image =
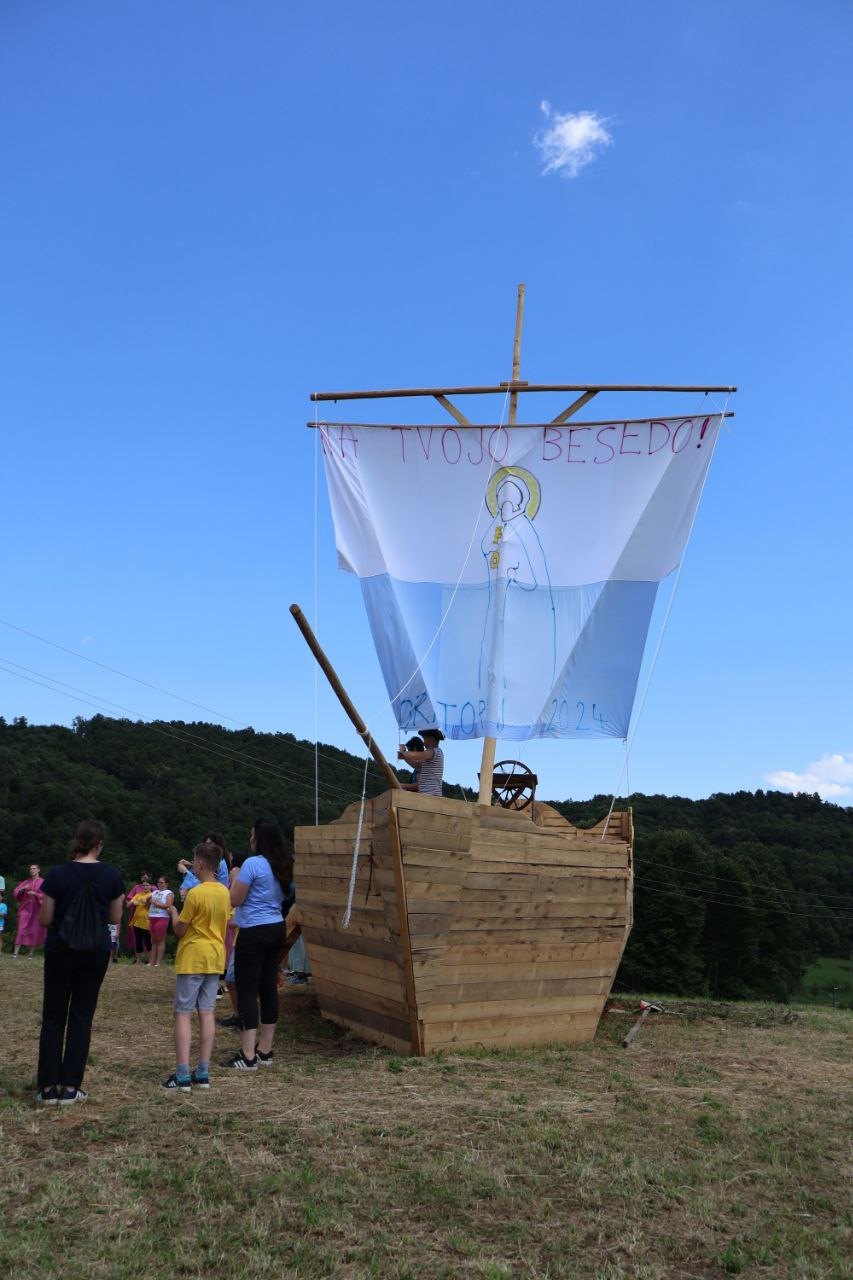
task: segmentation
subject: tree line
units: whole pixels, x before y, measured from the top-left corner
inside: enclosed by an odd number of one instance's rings
[[[733,998],[789,999],[814,956],[848,956],[853,946],[853,810],[821,801],[818,796],[759,791],[717,795],[695,801],[680,797],[632,795],[634,819],[635,923],[616,982],[628,989]],[[0,868],[9,889],[33,861],[45,868],[64,857],[75,825],[83,817],[99,817],[109,828],[108,856],[131,884],[141,870],[174,876],[176,863],[210,830],[221,830],[233,848],[246,848],[250,823],[259,815],[276,816],[290,841],[295,826],[313,823],[315,816],[315,748],[290,734],[232,730],[201,722],[135,722],[96,715],[67,726],[29,725],[24,718],[0,722]],[[360,796],[364,759],[325,743],[318,746],[320,822],[330,821]],[[600,795],[584,802],[562,801],[555,806],[577,826],[593,825],[606,814],[612,798]],[[367,776],[368,795],[378,794],[386,785],[371,763]]]

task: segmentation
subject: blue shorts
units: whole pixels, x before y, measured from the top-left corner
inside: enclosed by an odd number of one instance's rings
[[[219,974],[177,974],[174,1007],[176,1013],[191,1013],[196,1010],[214,1010],[219,982]]]

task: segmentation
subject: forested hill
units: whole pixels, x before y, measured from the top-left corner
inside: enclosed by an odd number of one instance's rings
[[[786,998],[796,987],[806,964],[815,954],[847,955],[853,947],[853,810],[825,803],[816,797],[757,791],[718,795],[699,801],[663,796],[631,796],[635,827],[635,923],[618,981],[636,990]],[[129,880],[143,867],[154,873],[174,874],[175,864],[208,830],[222,830],[233,848],[245,848],[252,819],[261,814],[276,814],[289,837],[295,825],[314,822],[314,746],[289,735],[234,731],[203,723],[163,722],[139,723],[96,716],[71,728],[0,722],[0,872],[14,883],[34,860],[44,867],[64,857],[75,825],[83,816],[105,820],[110,832],[108,855]],[[360,795],[365,758],[321,744],[319,820],[328,821]],[[578,826],[596,822],[607,812],[611,797],[599,796],[581,803],[563,802],[557,806]],[[384,787],[372,763],[366,776],[369,796]]]

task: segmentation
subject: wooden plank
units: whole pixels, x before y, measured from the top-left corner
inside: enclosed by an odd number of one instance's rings
[[[362,1034],[369,1039],[371,1032],[376,1031],[389,1035],[410,1046],[409,1027],[407,1020],[380,1014],[368,1009],[363,1009],[346,1001],[328,996],[321,1005],[322,1012],[328,1016],[337,1015],[363,1028]]]
[[[565,976],[533,980],[497,981],[492,978],[478,982],[418,983],[419,1014],[425,1022],[430,1019],[430,1011],[435,1007],[468,1003],[496,1004],[502,1007],[509,1001],[520,1000],[524,1007],[533,1009],[539,1000],[561,1000],[576,997],[588,998],[608,994],[612,981],[612,974],[606,976],[584,977]]]
[[[505,991],[510,983],[520,981],[533,984],[542,979],[560,980],[605,979],[611,983],[614,970],[613,959],[571,963],[561,962],[543,962],[520,966],[516,964],[488,964],[461,966],[447,964],[446,955],[444,961],[436,971],[428,977],[421,978],[416,964],[415,972],[419,998],[423,989],[422,981],[426,981],[431,991],[437,983],[444,985],[457,985],[473,982],[490,982]]]
[[[604,997],[594,992],[580,994],[529,999],[523,997],[501,1000],[431,1002],[422,1012],[423,1022],[448,1021],[464,1022],[481,1019],[508,1018],[530,1018],[538,1015],[558,1017],[571,1012],[590,1011],[600,1006]]]
[[[412,1049],[416,1055],[423,1052],[421,1027],[419,1021],[412,963],[412,953],[410,933],[410,920],[408,911],[405,880],[402,862],[397,809],[392,805],[389,810],[388,827],[391,843],[392,859],[396,877],[396,902],[398,915],[401,958],[409,1016],[409,1021]],[[399,796],[407,796],[413,794],[401,790]]]
[[[544,945],[536,941],[525,942],[471,945],[461,946],[450,942],[446,949],[444,963],[449,969],[481,966],[502,967],[507,965],[578,964],[594,963],[609,964],[619,953],[621,942],[617,941],[604,942],[598,941],[575,943],[555,943]]]
[[[316,970],[314,976],[314,986],[321,1006],[330,999],[346,1002],[355,1008],[398,1019],[407,1024],[407,1011],[405,1003],[399,998],[395,999],[390,996],[366,990],[359,986],[330,983],[326,980],[321,981]],[[402,984],[398,992],[402,995]]]
[[[375,978],[400,984],[403,980],[402,969],[399,961],[395,956],[387,959],[365,954],[360,951],[345,952],[337,949],[315,944],[312,955],[312,964],[322,965],[326,972],[340,972],[348,975],[363,974]]]
[[[471,426],[470,421],[461,412],[446,396],[439,392],[435,394],[436,401],[462,426]]]
[[[411,1056],[411,1046],[408,1039],[404,1040],[369,1027],[348,1018],[343,1017],[330,1011],[321,1011],[324,1018],[328,1021],[340,1026],[356,1038],[387,1048],[401,1056]]]
[[[353,910],[351,926],[346,932],[347,936],[355,938],[360,936],[388,941],[390,936],[386,920],[372,911],[362,913],[360,907],[355,903]],[[331,904],[317,904],[309,906],[300,901],[305,930],[314,928],[337,932],[341,927],[342,910]]]
[[[602,935],[613,940],[624,938],[626,930],[624,924],[605,921],[595,922],[577,920],[555,927],[533,929],[526,923],[515,920],[509,921],[471,922],[463,920],[457,922],[447,940],[448,944],[480,944],[484,942],[530,942],[534,937],[541,943],[591,941]]]
[[[544,1021],[540,1019],[526,1020],[507,1019],[466,1023],[433,1023],[425,1025],[424,1038],[426,1051],[431,1053],[443,1049],[456,1048],[470,1048],[480,1045],[486,1048],[530,1047],[552,1043],[582,1043],[593,1038],[599,1020],[600,1009],[589,1013]]]
[[[543,892],[563,893],[569,885],[585,889],[590,883],[596,883],[609,890],[611,882],[624,883],[630,875],[625,868],[607,869],[531,867],[523,871],[513,870],[510,864],[496,864],[495,868],[484,871],[470,869],[465,877],[466,890],[496,890],[529,894]],[[407,883],[412,884],[411,871]]]
[[[571,417],[593,398],[598,394],[597,389],[591,389],[586,391],[575,399],[570,405],[552,420],[552,424],[561,424],[567,421]]]
[[[333,985],[337,988],[347,988],[377,995],[399,1003],[405,1008],[404,978],[401,969],[389,975],[377,974],[332,962],[316,954],[311,956],[312,972],[318,989],[321,984]]]
[[[303,926],[303,934],[309,946],[319,946],[339,951],[348,954],[355,953],[399,963],[398,949],[389,941],[354,934],[352,930],[340,931],[309,926]]]

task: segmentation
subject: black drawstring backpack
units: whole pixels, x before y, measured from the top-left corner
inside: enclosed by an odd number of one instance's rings
[[[80,876],[80,886],[69,904],[58,930],[59,937],[72,951],[95,951],[103,945],[105,938],[105,924],[96,899],[91,878]]]

